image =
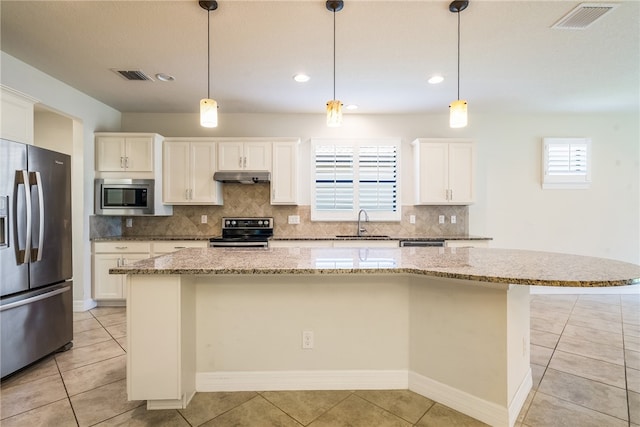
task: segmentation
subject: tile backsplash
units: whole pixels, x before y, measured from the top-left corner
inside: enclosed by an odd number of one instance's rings
[[[221,217],[274,217],[274,236],[279,237],[332,237],[336,235],[356,233],[356,222],[310,222],[310,206],[274,206],[270,204],[270,185],[223,184],[224,206],[183,206],[175,205],[173,216],[167,217],[132,217],[132,227],[125,227],[125,217],[115,217],[93,216],[90,221],[92,238],[119,236],[141,237],[148,236],[216,236],[221,234]],[[401,222],[369,222],[364,225],[368,234],[387,235],[396,237],[423,236],[459,236],[468,234],[468,206],[423,206],[403,205]],[[300,224],[292,225],[288,224],[289,215],[300,215]],[[445,224],[438,224],[438,215],[445,215]],[[410,215],[416,215],[416,224],[409,224]],[[207,224],[201,224],[201,215],[207,215]],[[451,224],[450,219],[452,215],[456,216],[457,224]]]

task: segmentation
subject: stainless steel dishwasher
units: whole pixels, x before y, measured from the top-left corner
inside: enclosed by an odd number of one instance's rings
[[[399,247],[445,247],[445,241],[437,239],[431,239],[429,240],[399,240]]]

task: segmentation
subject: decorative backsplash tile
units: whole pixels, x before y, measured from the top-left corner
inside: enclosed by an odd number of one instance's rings
[[[357,226],[355,221],[349,222],[310,222],[310,206],[274,206],[270,204],[270,186],[265,184],[247,185],[231,183],[222,185],[223,191],[224,206],[174,206],[174,215],[169,217],[132,217],[133,221],[132,227],[125,227],[124,217],[92,217],[91,237],[107,237],[119,234],[102,234],[119,230],[111,223],[117,218],[122,236],[214,236],[221,235],[221,217],[258,217],[265,216],[274,218],[274,233],[276,237],[332,237],[336,235],[355,234]],[[371,222],[363,224],[368,234],[396,236],[400,237],[419,236],[448,236],[465,235],[468,231],[468,206],[422,206],[404,205],[402,209],[402,222]],[[288,215],[300,215],[300,224],[294,225],[288,224]],[[438,224],[438,215],[445,215],[445,224]],[[416,215],[416,224],[409,224],[410,215]],[[207,215],[207,224],[201,224],[201,215]],[[450,220],[452,215],[456,216],[457,224],[451,224]]]

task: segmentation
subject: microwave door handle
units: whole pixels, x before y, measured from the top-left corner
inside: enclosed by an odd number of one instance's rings
[[[38,247],[34,247],[32,250],[32,258],[34,258],[34,261],[42,261],[42,254],[44,246],[45,211],[44,202],[44,191],[40,172],[36,171],[30,173],[30,185],[34,185],[38,187],[39,219],[39,226]]]
[[[31,207],[31,195],[29,183],[29,175],[27,170],[21,170],[16,172],[16,178],[15,180],[16,184],[14,201],[15,205],[14,210],[17,214],[17,196],[18,186],[22,184],[24,188],[26,217],[26,229],[24,250],[20,250],[20,246],[18,242],[16,246],[17,258],[17,264],[25,264],[30,262],[31,258],[31,214],[32,216]],[[16,241],[18,237],[18,233],[16,233]]]

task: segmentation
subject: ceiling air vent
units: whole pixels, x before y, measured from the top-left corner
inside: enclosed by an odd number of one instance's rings
[[[552,26],[552,28],[559,29],[585,29],[595,22],[608,12],[620,5],[616,3],[584,3],[579,5],[563,17]]]
[[[126,80],[135,81],[153,81],[153,79],[147,75],[141,70],[125,70],[111,69],[116,73]]]

